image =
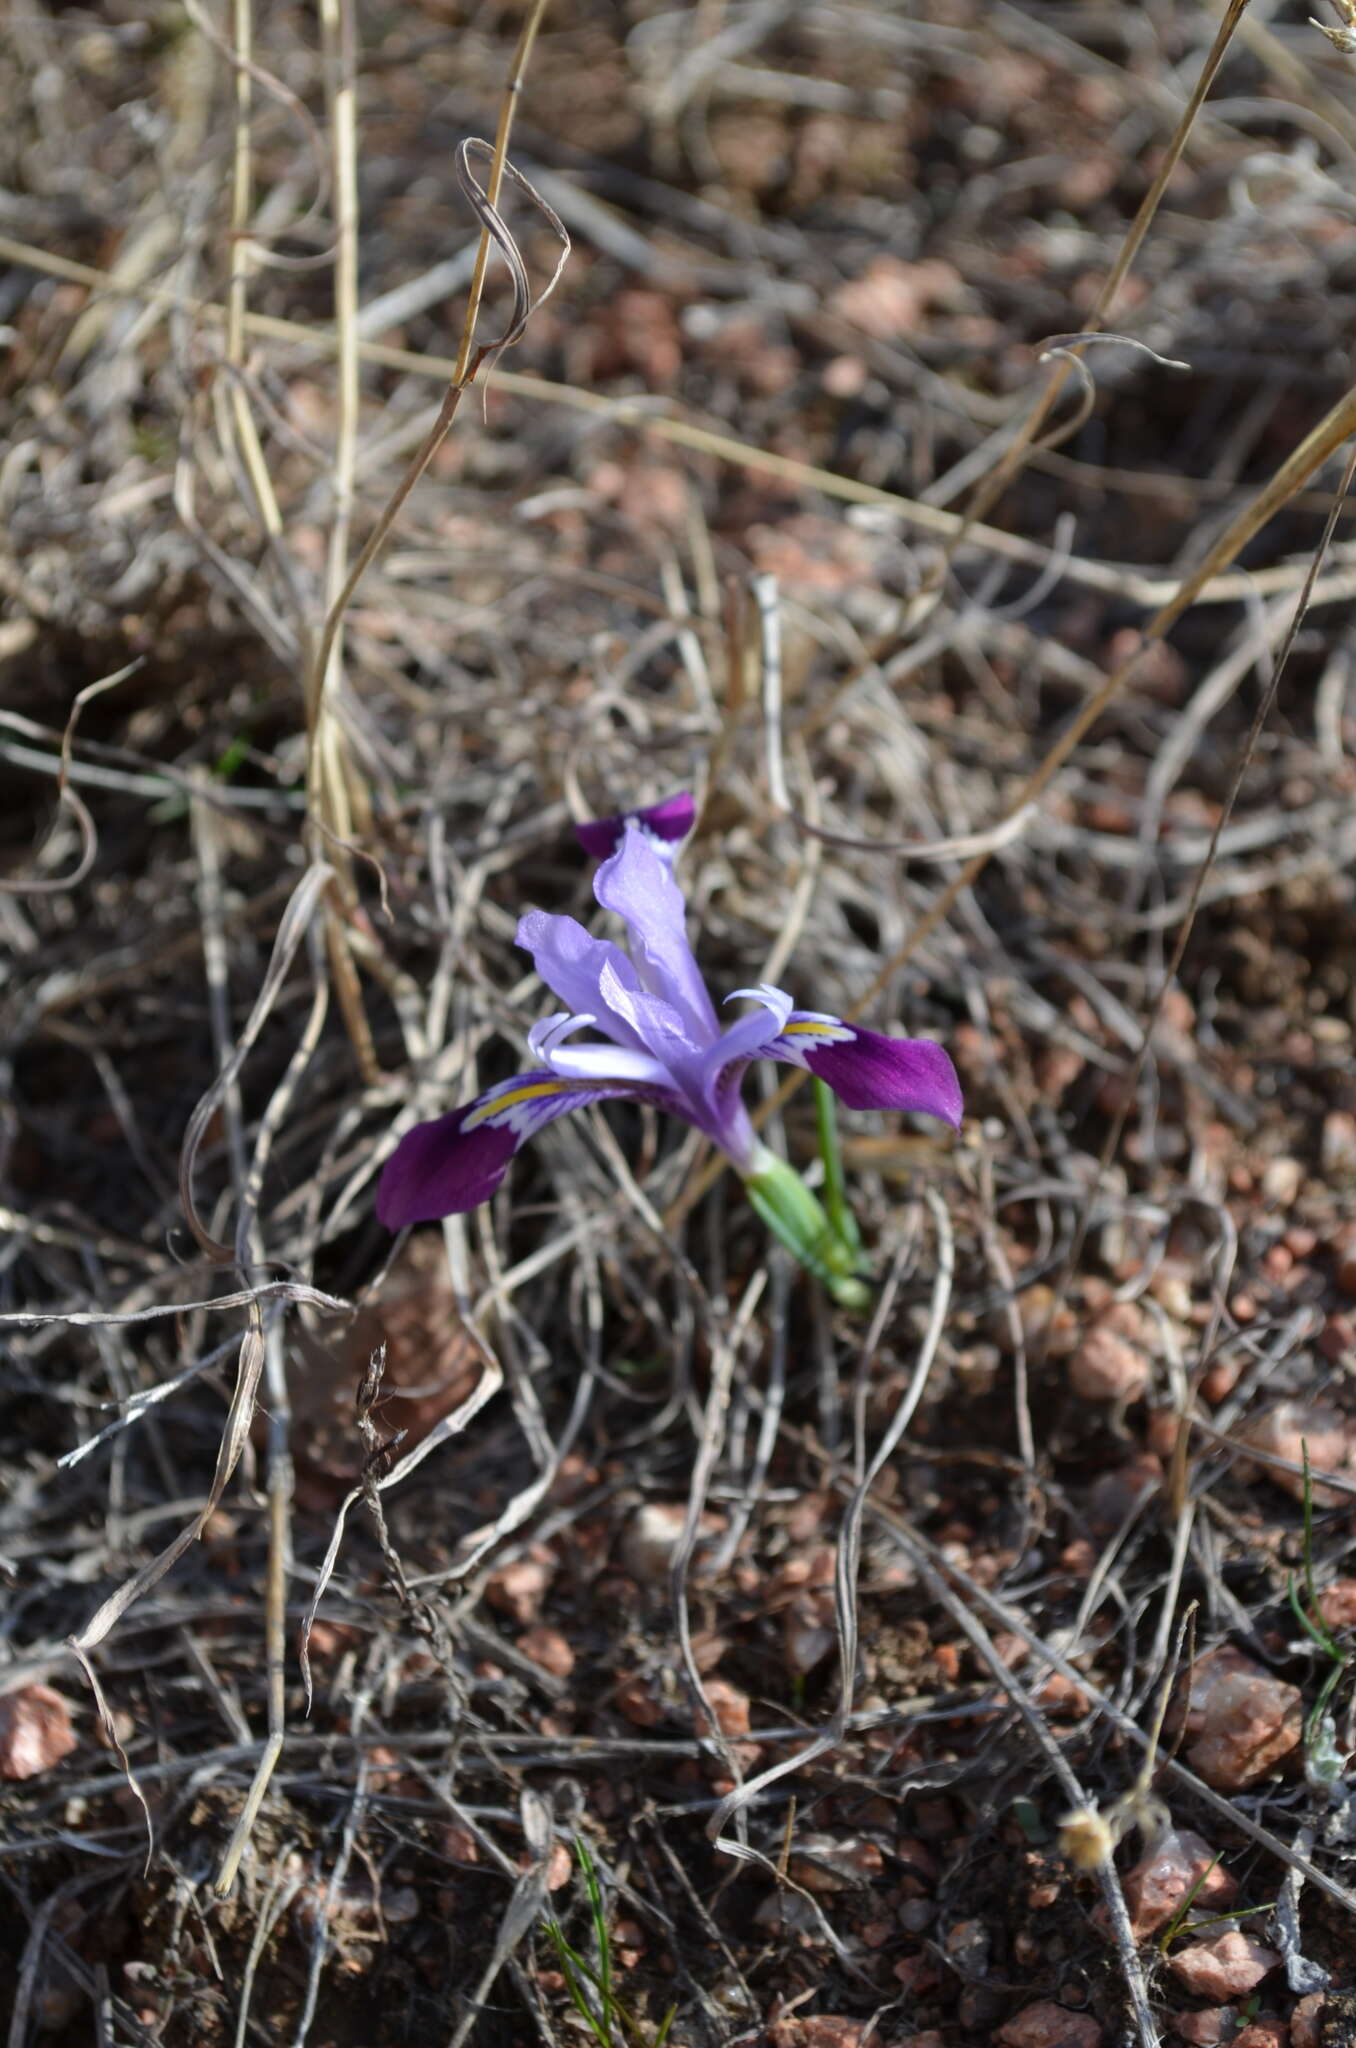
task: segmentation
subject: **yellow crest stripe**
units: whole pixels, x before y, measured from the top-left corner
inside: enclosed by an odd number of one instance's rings
[[[465,1121],[463,1129],[472,1129],[489,1120],[498,1113],[532,1099],[552,1096],[569,1092],[555,1081],[539,1081],[508,1090],[482,1103]]]

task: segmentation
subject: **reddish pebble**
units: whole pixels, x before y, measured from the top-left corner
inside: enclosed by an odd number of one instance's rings
[[[1318,1340],[1318,1349],[1329,1362],[1336,1363],[1356,1349],[1356,1320],[1344,1313],[1337,1313],[1328,1318]]]
[[[1227,1398],[1236,1385],[1240,1376],[1241,1362],[1232,1358],[1220,1361],[1208,1369],[1201,1380],[1200,1389],[1202,1396],[1212,1406]]]
[[[1318,1607],[1322,1619],[1329,1628],[1356,1628],[1356,1579],[1343,1578],[1335,1581],[1318,1594]]]
[[[491,1574],[486,1584],[486,1595],[491,1605],[510,1616],[515,1622],[525,1626],[538,1618],[544,1596],[552,1577],[552,1567],[542,1558],[534,1556],[517,1560],[500,1568]]]
[[[1233,1880],[1220,1866],[1209,1844],[1193,1831],[1172,1829],[1125,1874],[1124,1889],[1134,1935],[1140,1940],[1168,1922],[1195,1885],[1193,1905],[1222,1907],[1234,1896],[1237,1888]]]
[[[1232,2038],[1231,2048],[1286,2048],[1291,2039],[1289,2024],[1276,2017],[1265,2017],[1253,2021]]]
[[[1034,1702],[1043,1708],[1047,1714],[1070,1719],[1082,1719],[1090,1710],[1090,1700],[1077,1684],[1062,1673],[1052,1672],[1044,1679],[1032,1695]]]
[[[1133,1303],[1125,1302],[1115,1304],[1088,1329],[1069,1362],[1068,1372],[1071,1389],[1083,1399],[1125,1405],[1140,1400],[1149,1385],[1149,1358],[1144,1345],[1144,1313]]]
[[[665,1718],[665,1708],[653,1694],[647,1681],[639,1675],[633,1675],[621,1680],[614,1694],[614,1704],[623,1717],[633,1725],[644,1728],[654,1728]]]
[[[43,1684],[32,1684],[0,1696],[0,1778],[22,1781],[46,1771],[77,1747],[77,1739],[71,1727],[69,1711],[63,1696]]]
[[[1194,1995],[1223,2001],[1249,1994],[1282,1960],[1279,1953],[1239,1930],[1229,1930],[1210,1939],[1195,1942],[1169,1957],[1169,1966],[1186,1989]]]
[[[1291,2016],[1291,2048],[1323,2048],[1322,2027],[1328,2000],[1325,1992],[1307,1994],[1299,2000]]]
[[[750,1703],[747,1695],[726,1680],[717,1678],[707,1681],[705,1688],[707,1701],[717,1729],[725,1737],[741,1737],[748,1734],[750,1726]],[[696,1719],[698,1732],[704,1734],[711,1733],[711,1720],[705,1712],[699,1710]]]
[[[1300,1744],[1303,1726],[1302,1696],[1297,1688],[1271,1676],[1265,1669],[1230,1646],[1222,1646],[1197,1659],[1190,1670],[1183,1719],[1188,1738],[1187,1761],[1214,1789],[1231,1792],[1249,1786],[1265,1776]]]
[[[1270,1464],[1261,1468],[1267,1480],[1299,1501],[1304,1495],[1303,1467],[1306,1453],[1311,1474],[1340,1471],[1346,1464],[1351,1450],[1343,1415],[1329,1406],[1282,1400],[1273,1409],[1241,1426],[1236,1434],[1240,1442],[1284,1461],[1294,1469],[1284,1470]],[[1345,1496],[1313,1479],[1312,1499],[1321,1506],[1338,1505]]]
[[[865,2032],[867,2022],[838,2016],[800,2014],[773,2023],[767,2034],[769,2048],[858,2048]]]
[[[932,1657],[939,1674],[946,1683],[953,1684],[957,1681],[960,1671],[960,1654],[958,1646],[950,1642],[933,1646]]]
[[[1333,1179],[1348,1180],[1356,1175],[1356,1116],[1344,1111],[1332,1111],[1324,1118],[1321,1139],[1321,1161],[1325,1175]]]
[[[1264,1271],[1269,1279],[1279,1284],[1284,1282],[1291,1272],[1295,1264],[1294,1255],[1283,1243],[1272,1244],[1265,1254],[1262,1262]]]
[[[533,1662],[556,1677],[568,1678],[575,1667],[575,1653],[566,1639],[558,1630],[543,1625],[528,1629],[519,1639],[516,1647]]]
[[[1219,2048],[1219,2044],[1232,2042],[1236,2016],[1233,2008],[1225,2006],[1175,2014],[1171,2022],[1174,2032],[1193,2048]]]
[[[923,1953],[905,1958],[894,1965],[893,1974],[896,1980],[903,1988],[906,1995],[919,1996],[935,1988],[939,1980],[938,1966],[930,1953]]]
[[[1101,2048],[1104,2033],[1096,2020],[1086,2013],[1076,2013],[1047,1999],[1026,2007],[999,2030],[996,2039],[1005,2048]]]

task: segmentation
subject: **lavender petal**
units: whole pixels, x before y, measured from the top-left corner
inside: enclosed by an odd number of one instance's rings
[[[621,948],[611,941],[595,938],[573,917],[530,910],[519,921],[515,943],[531,954],[538,974],[571,1014],[591,1015],[598,1028],[621,1045],[637,1050],[645,1050],[644,1042],[621,1012],[612,1008],[601,991],[603,976],[610,973],[613,987],[635,992],[640,986],[636,971]]]
[[[705,1047],[719,1035],[715,1011],[686,934],[685,901],[667,860],[662,857],[639,824],[628,819],[619,848],[599,869],[593,884],[599,905],[622,917],[628,928],[631,958],[644,992],[661,999],[680,1014],[685,1031],[695,1045]]]

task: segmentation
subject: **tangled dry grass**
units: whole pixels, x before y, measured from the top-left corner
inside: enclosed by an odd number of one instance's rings
[[[773,2042],[775,2048],[1353,2041],[1350,1625],[1356,1622],[1356,1089],[1352,1065],[1356,575],[1346,494],[1356,283],[1356,58],[1294,8],[1152,9],[862,0],[265,8],[17,8],[5,22],[0,597],[4,1110],[0,1945],[9,2043]],[[845,1154],[881,1285],[866,1327],[785,1266],[697,1141],[615,1108],[553,1126],[489,1210],[393,1244],[372,1218],[373,1180],[402,1128],[513,1069],[542,1000],[511,941],[523,905],[588,911],[570,820],[689,786],[702,806],[684,875],[713,986],[784,980],[809,1004],[944,1039],[963,1068],[970,1118],[958,1144],[854,1118]],[[769,1085],[758,1113],[795,1160],[815,1149],[806,1098]]]

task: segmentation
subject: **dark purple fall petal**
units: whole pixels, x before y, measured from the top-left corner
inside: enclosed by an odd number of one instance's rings
[[[959,1128],[963,1113],[962,1091],[951,1058],[942,1046],[927,1040],[899,1039],[854,1027],[851,1040],[809,1045],[802,1056],[809,1071],[825,1081],[848,1107],[855,1109],[890,1109],[928,1114]]]
[[[610,857],[621,843],[628,817],[633,816],[654,835],[665,842],[675,843],[683,839],[691,829],[695,815],[695,804],[690,792],[679,792],[656,805],[631,813],[575,825],[576,836],[584,850],[593,858],[602,861]]]
[[[416,1126],[404,1136],[382,1170],[375,1205],[379,1220],[390,1230],[469,1211],[490,1198],[497,1189],[519,1143],[512,1130],[483,1125],[468,1133],[462,1130],[464,1121],[474,1103],[445,1116]]]
[[[662,1088],[623,1079],[585,1079],[561,1076],[545,1068],[522,1073],[489,1089],[472,1102],[441,1118],[418,1125],[403,1137],[381,1173],[376,1200],[378,1219],[391,1230],[467,1211],[489,1199],[499,1187],[511,1159],[523,1144],[560,1116],[605,1099],[642,1099],[668,1112],[682,1114],[682,1104]]]

